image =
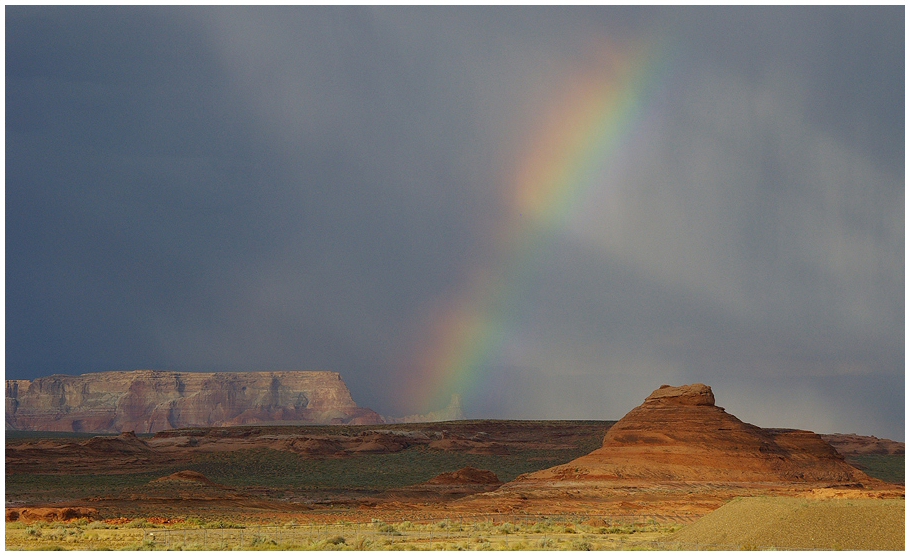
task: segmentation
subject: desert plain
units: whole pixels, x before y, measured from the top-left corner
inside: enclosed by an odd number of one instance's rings
[[[854,435],[825,435],[789,429],[765,429],[744,423],[715,404],[713,391],[704,385],[659,388],[620,421],[520,421],[464,420],[428,423],[307,425],[271,424],[176,428],[149,433],[94,434],[88,433],[6,431],[6,549],[291,549],[417,550],[789,549],[904,550],[904,443]]]

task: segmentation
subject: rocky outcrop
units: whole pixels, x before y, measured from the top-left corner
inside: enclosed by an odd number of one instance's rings
[[[79,507],[62,507],[54,508],[28,507],[26,508],[6,508],[6,522],[25,521],[25,522],[44,521],[48,522],[61,521],[70,521],[82,518],[93,520],[98,519],[99,515],[95,508]]]
[[[223,426],[280,422],[298,424],[374,424],[382,422],[382,418],[372,410],[357,407],[339,373],[323,371],[291,371],[228,373],[190,373],[142,370],[138,371],[93,373],[77,376],[55,375],[34,380],[6,380],[6,430],[62,431],[73,432],[112,432],[133,431],[145,433],[174,428]]]
[[[601,448],[569,463],[532,474],[529,478],[580,478],[610,480],[627,479],[740,482],[779,481],[849,483],[860,483],[874,480],[846,463],[833,447],[813,432],[788,429],[765,429],[743,422],[716,405],[711,388],[700,383],[678,387],[662,386],[608,430]]]
[[[469,466],[454,472],[444,473],[437,476],[429,480],[426,484],[434,485],[437,484],[471,484],[498,485],[502,483],[493,471],[479,469]]]
[[[905,452],[905,443],[891,440],[878,438],[874,436],[865,436],[854,434],[825,434],[821,437],[831,445],[842,455],[848,458],[851,457],[871,455],[903,455]]]

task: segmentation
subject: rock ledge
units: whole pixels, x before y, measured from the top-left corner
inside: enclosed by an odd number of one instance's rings
[[[663,385],[646,398],[645,404],[659,404],[674,405],[697,406],[715,406],[715,398],[712,389],[706,385],[697,383],[690,385],[686,385],[675,387],[668,385]]]

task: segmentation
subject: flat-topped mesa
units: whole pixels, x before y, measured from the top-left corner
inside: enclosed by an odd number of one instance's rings
[[[618,479],[705,481],[772,481],[826,481],[836,483],[866,483],[874,480],[847,464],[835,450],[816,433],[789,429],[765,429],[743,422],[716,405],[712,389],[702,383],[676,387],[664,386],[656,390],[639,406],[633,409],[607,431],[602,447],[567,464],[532,474],[529,478],[564,477]]]
[[[141,370],[91,373],[78,376],[54,375],[29,381],[6,381],[6,430],[64,431],[73,432],[111,432],[134,431],[143,433],[183,427],[208,427],[280,422],[290,424],[374,424],[383,422],[381,417],[370,409],[357,407],[339,373],[324,371],[290,371],[219,373],[192,373]]]

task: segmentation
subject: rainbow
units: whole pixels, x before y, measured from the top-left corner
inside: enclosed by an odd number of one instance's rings
[[[668,67],[665,50],[651,45],[636,44],[624,49],[611,46],[598,49],[596,68],[581,71],[568,80],[565,92],[547,111],[540,130],[530,134],[531,140],[520,152],[524,153],[505,185],[507,216],[493,236],[493,248],[498,255],[495,268],[478,268],[470,271],[460,292],[443,300],[431,311],[435,319],[427,328],[428,339],[418,354],[414,376],[409,381],[409,393],[428,407],[441,407],[456,392],[466,399],[488,380],[488,370],[502,362],[504,348],[515,335],[516,314],[522,309],[521,292],[537,268],[536,261],[558,232],[567,225],[588,193],[604,186],[600,177],[642,116],[649,99]]]

